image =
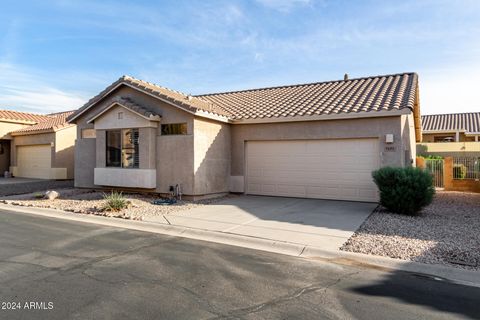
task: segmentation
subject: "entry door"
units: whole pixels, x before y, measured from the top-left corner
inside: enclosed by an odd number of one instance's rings
[[[378,139],[336,139],[332,140],[305,140],[283,141],[248,141],[246,149],[246,193],[250,194],[293,197],[365,201],[378,201],[378,192],[371,176],[372,171],[379,167],[379,154]]]

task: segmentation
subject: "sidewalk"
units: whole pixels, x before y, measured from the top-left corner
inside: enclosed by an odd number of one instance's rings
[[[243,247],[315,260],[324,261],[342,265],[355,265],[367,268],[381,269],[386,272],[401,271],[414,273],[422,275],[427,275],[439,281],[448,281],[465,285],[480,287],[480,272],[472,271],[440,265],[432,265],[356,253],[346,252],[338,250],[326,250],[322,248],[307,246],[291,243],[238,235],[221,232],[204,230],[157,223],[110,218],[98,216],[77,214],[51,209],[23,207],[0,204],[0,214],[8,214],[12,212],[37,215],[52,218],[57,218],[74,221],[155,233],[218,243]]]

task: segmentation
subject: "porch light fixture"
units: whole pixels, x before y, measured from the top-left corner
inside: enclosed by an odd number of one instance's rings
[[[394,143],[394,135],[392,134],[386,134],[385,137],[385,143],[390,144]]]

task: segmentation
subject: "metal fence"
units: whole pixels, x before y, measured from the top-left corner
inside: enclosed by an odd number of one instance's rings
[[[425,165],[427,170],[432,174],[434,186],[438,188],[444,188],[444,160],[442,159],[425,159]]]
[[[453,179],[480,179],[480,157],[453,157]]]

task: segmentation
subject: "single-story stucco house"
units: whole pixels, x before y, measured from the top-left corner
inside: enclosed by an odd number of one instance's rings
[[[422,115],[422,143],[417,144],[417,154],[425,156],[431,155],[436,156],[467,157],[480,157],[480,112],[470,112],[468,113],[434,114],[435,115]]]
[[[417,73],[399,74],[220,93],[192,96],[127,76],[121,77],[70,116],[68,120],[77,125],[77,138],[75,146],[75,186],[88,188],[101,187],[118,187],[167,194],[178,184],[183,195],[196,199],[234,192],[262,195],[368,201],[377,201],[378,193],[371,177],[371,171],[383,166],[412,166],[415,160],[415,143],[421,139],[421,131]]]
[[[68,179],[73,179],[74,175],[74,145],[77,131],[74,125],[67,122],[66,118],[74,112],[70,111],[45,115],[35,124],[24,127],[10,132],[11,139],[10,146],[10,172],[16,177],[48,179],[55,179],[59,180]]]

